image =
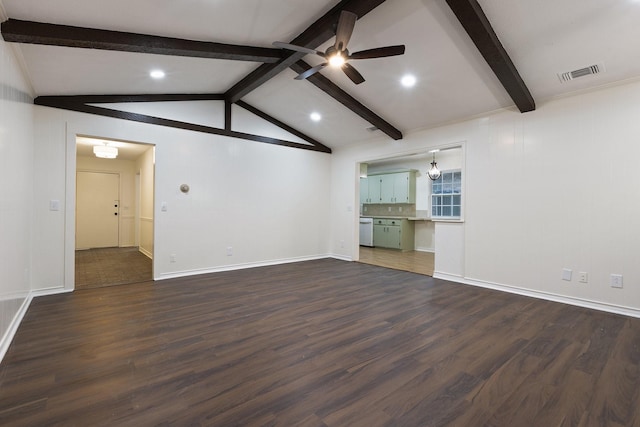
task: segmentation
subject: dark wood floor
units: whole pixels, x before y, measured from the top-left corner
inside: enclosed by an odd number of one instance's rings
[[[152,260],[140,252],[137,247],[129,247],[121,248],[116,247],[112,248],[100,248],[84,250],[77,250],[75,254],[75,289],[85,289],[143,282],[152,280]]]
[[[227,272],[157,282],[88,290],[34,299],[0,368],[0,425],[25,426],[463,426],[640,426],[640,320],[442,281],[422,275],[358,263],[329,259]]]

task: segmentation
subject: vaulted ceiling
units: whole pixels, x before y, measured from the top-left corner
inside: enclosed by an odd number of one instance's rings
[[[10,19],[1,25],[4,39],[18,44],[33,89],[44,105],[65,105],[72,110],[88,103],[122,101],[117,97],[87,97],[91,95],[143,95],[139,100],[212,99],[225,103],[228,117],[232,102],[298,135],[303,141],[291,144],[322,151],[375,138],[398,139],[405,133],[508,108],[526,113],[552,98],[640,76],[640,2],[636,0],[534,0],[380,0],[370,1],[348,0],[180,0],[109,0],[0,0],[0,15]],[[294,81],[296,74],[323,61],[320,57],[275,49],[272,41],[290,42],[323,51],[334,43],[334,26],[342,8],[360,15],[349,45],[350,52],[388,45],[405,44],[405,55],[352,62],[367,81],[357,86],[338,70],[327,68],[307,81]],[[560,73],[597,65],[600,73],[563,82]],[[403,88],[399,81],[404,74],[413,74],[418,81],[413,88]],[[226,126],[210,132],[253,139]],[[158,82],[149,78],[150,69],[162,68],[168,75]],[[310,112],[320,112],[322,121],[310,121]],[[135,37],[111,32],[132,33],[151,37]],[[123,114],[121,118],[137,120],[134,114]],[[366,130],[374,125],[381,130]],[[82,27],[84,31],[63,26]]]

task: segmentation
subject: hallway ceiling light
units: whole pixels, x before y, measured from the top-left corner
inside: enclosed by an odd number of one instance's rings
[[[435,152],[433,152],[433,160],[431,163],[431,167],[428,172],[428,175],[430,179],[434,181],[440,178],[442,172],[438,169],[437,164],[435,160]]]
[[[93,147],[93,151],[96,157],[101,158],[111,159],[115,159],[118,155],[118,148],[106,145],[98,145]]]

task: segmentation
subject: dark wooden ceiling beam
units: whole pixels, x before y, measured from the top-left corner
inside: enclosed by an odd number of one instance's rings
[[[313,84],[365,120],[375,126],[380,130],[395,140],[403,139],[402,132],[372,111],[343,90],[333,83],[327,78],[320,73],[316,73],[305,80]],[[311,68],[312,66],[301,60],[289,67],[297,73],[301,73]]]
[[[132,95],[124,94],[122,95],[81,95],[59,96],[44,96],[39,98],[46,99],[67,100],[68,102],[88,104],[115,103],[155,102],[190,101],[224,101],[224,94],[146,94]]]
[[[446,0],[449,6],[476,46],[512,99],[522,113],[535,110],[535,101],[516,68],[497,36],[484,12],[476,0]]]
[[[218,128],[197,124],[113,109],[87,104],[82,101],[88,100],[92,103],[101,103],[96,100],[114,99],[110,102],[125,102],[116,100],[121,95],[107,95],[105,96],[41,96],[34,99],[34,104],[73,111],[120,119],[192,131],[218,135],[246,140],[326,153],[331,153],[331,149],[322,145],[305,144],[258,135]],[[170,95],[156,95],[161,96],[171,97]]]
[[[313,49],[315,49],[335,35],[335,29],[341,10],[347,10],[353,12],[360,18],[368,13],[384,2],[386,0],[343,0],[289,43]],[[225,95],[230,102],[236,102],[252,91],[280,73],[304,57],[305,53],[293,52],[283,52],[284,57],[276,63],[263,64],[250,73],[228,90]]]
[[[11,42],[118,51],[190,57],[196,57],[268,63],[275,63],[283,57],[281,49],[226,44],[220,43],[190,40],[131,33],[70,26],[10,19],[1,24],[0,30],[5,41]]]

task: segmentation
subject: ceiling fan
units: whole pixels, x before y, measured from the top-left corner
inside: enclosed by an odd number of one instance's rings
[[[359,51],[351,54],[347,49],[347,45],[354,29],[357,18],[357,14],[347,11],[342,10],[337,24],[336,33],[336,40],[334,45],[329,47],[325,52],[318,51],[304,47],[277,41],[272,44],[275,46],[281,48],[309,54],[315,54],[325,59],[324,62],[301,73],[294,79],[299,80],[303,80],[318,72],[329,65],[340,67],[343,71],[355,84],[359,84],[365,81],[364,77],[352,66],[347,62],[351,60],[379,58],[404,54],[405,50],[405,45],[399,45],[382,47]]]

